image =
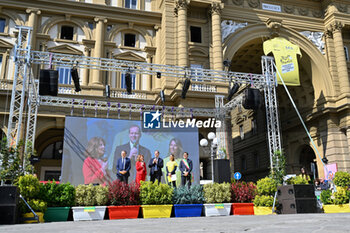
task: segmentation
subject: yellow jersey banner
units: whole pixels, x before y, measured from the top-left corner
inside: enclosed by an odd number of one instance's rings
[[[286,85],[296,86],[300,86],[299,73],[298,63],[297,58],[297,54],[301,55],[299,46],[293,44],[286,39],[281,37],[276,37],[276,38],[268,40],[263,43],[263,48],[265,55],[267,55],[272,52],[274,56],[277,68]],[[277,74],[277,80],[278,84],[282,84],[280,78]]]

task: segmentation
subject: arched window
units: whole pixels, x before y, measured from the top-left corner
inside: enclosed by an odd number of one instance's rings
[[[45,148],[41,154],[41,159],[62,159],[63,145],[63,141],[57,141],[50,144]]]
[[[0,18],[0,33],[5,33],[6,21],[6,19],[4,18]]]

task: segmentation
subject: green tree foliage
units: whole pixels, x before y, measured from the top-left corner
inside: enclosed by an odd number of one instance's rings
[[[145,181],[147,182],[141,182],[140,193],[141,203],[144,205],[157,205],[168,204],[172,204],[173,190],[169,185],[165,184],[158,184],[158,181],[153,182],[149,181]]]
[[[173,203],[176,204],[201,204],[205,201],[203,193],[203,188],[199,185],[194,185],[190,187],[190,190],[187,186],[183,186],[178,188],[174,190],[173,199]]]
[[[205,184],[203,190],[206,203],[229,203],[231,200],[231,184],[229,183],[225,183],[217,184],[219,183],[214,183],[212,184]]]

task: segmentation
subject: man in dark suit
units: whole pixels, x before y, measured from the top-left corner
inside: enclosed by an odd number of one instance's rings
[[[163,159],[159,157],[159,152],[157,149],[154,154],[155,154],[155,157],[151,159],[150,160],[148,165],[150,169],[150,181],[154,182],[157,178],[159,184],[161,181],[162,172],[163,164]]]
[[[117,173],[117,178],[122,182],[126,182],[124,183],[128,184],[129,171],[131,167],[130,163],[130,159],[126,157],[128,156],[127,155],[126,151],[122,151],[121,154],[121,158],[118,159],[116,167]]]
[[[139,141],[141,137],[141,131],[140,127],[136,125],[132,125],[129,129],[129,140],[130,141],[125,144],[116,147],[114,155],[113,167],[114,170],[115,169],[118,158],[120,158],[121,151],[126,151],[131,162],[130,176],[131,180],[135,180],[136,176],[136,167],[135,167],[137,156],[140,154],[144,155],[144,160],[147,161],[151,158],[151,154],[150,150],[143,146],[139,144]],[[117,171],[113,170],[114,175]]]
[[[191,174],[193,167],[193,165],[192,160],[188,159],[188,154],[189,153],[185,152],[183,154],[183,159],[181,160],[179,168],[181,172],[181,185],[184,186],[185,186],[187,182],[188,188],[190,188],[191,184],[191,178],[192,180]]]

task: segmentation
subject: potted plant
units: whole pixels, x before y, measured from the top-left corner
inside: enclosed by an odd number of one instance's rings
[[[233,182],[231,186],[232,190],[231,191],[232,213],[235,215],[254,215],[254,207],[253,200],[256,195],[257,191],[255,184],[251,182],[247,183],[243,182]]]
[[[39,181],[37,177],[33,175],[27,175],[19,177],[18,183],[18,187],[20,191],[20,193],[32,209],[38,216],[39,218],[39,222],[44,222],[43,216],[45,211],[47,207],[47,203],[40,198],[40,185]],[[28,223],[37,222],[35,221],[26,221],[25,219],[28,218],[34,218],[34,215],[23,200],[21,200],[20,205],[20,210],[25,221],[23,222]]]
[[[140,193],[140,197],[142,205],[141,204],[143,216],[145,218],[170,218],[171,213],[172,209],[172,204],[173,188],[166,184],[158,184],[158,181],[153,182],[149,181],[141,182]]]
[[[74,205],[75,197],[75,190],[74,186],[68,183],[57,183],[54,181],[50,181],[41,186],[41,196],[47,203],[48,208],[44,214],[44,218],[46,222],[67,221],[70,208]]]
[[[336,186],[336,190],[333,194],[331,190],[323,190],[321,193],[320,199],[323,204],[323,209],[325,213],[349,213],[350,211],[349,202],[350,192],[348,188],[350,184],[350,174],[346,172],[338,171],[340,172],[336,172],[333,181]]]
[[[109,218],[112,219],[120,219],[137,218],[139,213],[140,205],[140,186],[136,182],[130,183],[132,184],[127,184],[116,179],[109,187],[108,195],[109,203],[113,206],[108,206]]]
[[[254,199],[254,214],[257,215],[266,215],[271,214],[273,213],[272,208],[273,204],[274,194],[277,190],[277,186],[276,181],[268,177],[266,177],[257,181],[257,194]]]
[[[230,200],[231,202],[231,187],[230,183],[222,183],[220,184],[216,183],[213,183],[209,184],[205,184],[203,189],[204,193],[205,203],[207,204],[204,204],[205,216],[226,216],[230,215],[231,205]]]
[[[73,213],[73,221],[90,220],[103,220],[105,215],[106,205],[108,201],[108,188],[100,185],[95,185],[90,184],[88,185],[78,185],[75,189],[76,193],[75,198],[75,204],[78,206],[72,207]]]
[[[194,185],[189,188],[186,186],[180,187],[174,190],[173,198],[175,217],[197,217],[201,216],[204,201],[205,201],[203,194],[203,188],[199,185]]]

